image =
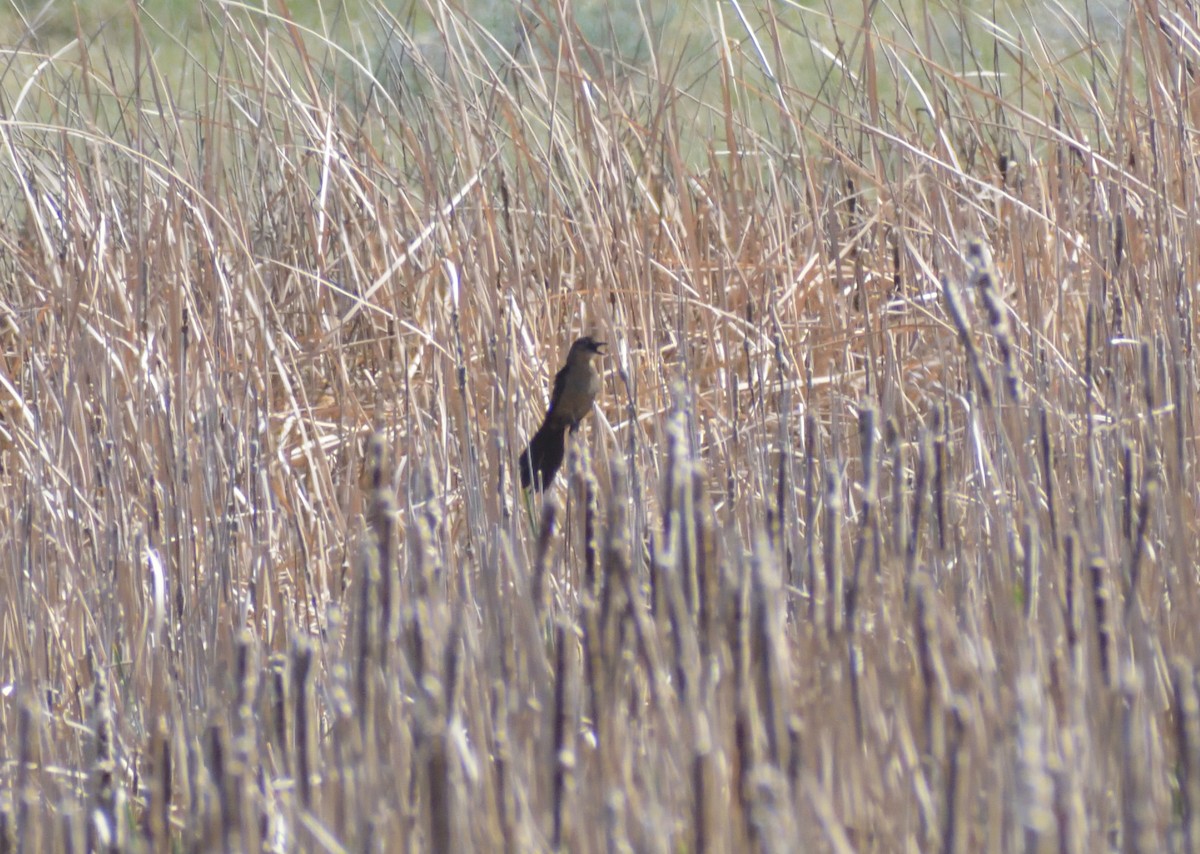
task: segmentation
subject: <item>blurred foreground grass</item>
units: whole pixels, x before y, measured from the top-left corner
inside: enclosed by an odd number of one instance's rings
[[[193,21],[134,26],[126,6],[104,28],[44,25],[3,68],[0,149],[0,848],[38,850],[1189,851],[1200,845],[1197,546],[1195,285],[1200,277],[1193,13],[1185,5],[1132,5],[1118,39],[1058,6],[990,23],[965,7],[874,5],[843,18],[789,4],[717,4],[684,16],[533,3],[480,12],[437,3],[400,16],[374,5],[358,16],[197,4]],[[600,409],[572,442],[564,483],[527,508],[512,475],[567,344],[586,330],[612,343]]]

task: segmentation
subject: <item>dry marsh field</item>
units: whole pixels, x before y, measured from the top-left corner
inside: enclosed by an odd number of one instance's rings
[[[1200,767],[1196,291],[1200,276],[1200,38],[1191,4],[1133,2],[1121,27],[1057,6],[1006,13],[882,1],[843,14],[786,3],[624,4],[608,15],[534,0],[484,20],[456,5],[360,6],[305,26],[280,2],[265,9],[208,2],[187,38],[132,5],[106,26],[125,43],[80,28],[12,39],[0,71],[0,851],[1159,852],[1200,850]],[[545,498],[521,496],[514,462],[544,412],[550,382],[572,339],[587,332],[609,342],[603,393]]]

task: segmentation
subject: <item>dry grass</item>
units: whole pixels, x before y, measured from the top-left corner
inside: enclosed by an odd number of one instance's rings
[[[662,18],[622,19],[613,44],[637,43],[635,60],[602,44],[561,5],[529,3],[502,33],[445,4],[418,10],[434,27],[419,39],[384,11],[341,48],[286,19],[209,6],[210,51],[165,68],[143,38],[119,57],[86,40],[49,56],[10,52],[1,85],[0,358],[0,850],[709,851],[1187,851],[1200,847],[1200,757],[1196,306],[1200,212],[1195,15],[1186,4],[1134,4],[1121,40],[1097,42],[1060,11],[1043,32],[980,21],[956,6],[924,19],[880,3],[865,24],[777,3],[754,7],[713,5],[704,40],[676,38]],[[602,404],[568,457],[566,484],[528,506],[517,493],[514,459],[542,413],[549,378],[573,336],[589,330],[612,343]]]

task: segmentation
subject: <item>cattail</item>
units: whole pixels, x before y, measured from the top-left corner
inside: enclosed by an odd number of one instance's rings
[[[1068,534],[1064,541],[1063,559],[1064,563],[1063,585],[1064,591],[1064,618],[1067,644],[1069,652],[1074,657],[1079,639],[1083,631],[1080,583],[1075,534]]]
[[[62,843],[61,850],[66,854],[72,854],[88,852],[83,840],[80,825],[80,813],[75,804],[67,804],[61,810],[60,822]],[[33,850],[37,850],[37,839],[27,837],[22,841]],[[3,841],[0,841],[0,851],[4,850]],[[0,833],[4,832],[0,827]]]
[[[944,807],[945,816],[942,831],[942,852],[949,854],[964,850],[963,838],[967,830],[966,822],[960,820],[960,811],[967,807],[966,793],[962,791],[970,755],[964,743],[965,739],[967,709],[960,700],[949,703],[950,729],[948,747],[948,765],[945,784]]]
[[[593,731],[602,748],[608,747],[601,737],[604,709],[604,700],[607,696],[603,614],[600,603],[607,598],[610,602],[612,584],[607,572],[595,572],[585,577],[584,588],[580,595],[582,661],[587,692],[587,712],[590,716]],[[613,461],[611,481],[615,484],[623,483],[620,461]],[[613,501],[610,505],[609,525],[611,534],[613,515],[623,513],[617,506],[624,506],[622,501]],[[594,530],[588,537],[595,536]]]
[[[713,749],[711,733],[707,717],[704,710],[696,712],[694,725],[695,731],[692,765],[692,800],[693,850],[700,854],[709,851],[714,842],[710,825],[711,818],[716,812],[716,797],[717,793],[714,789]]]
[[[688,422],[687,399],[683,388],[677,386],[673,389],[674,409],[667,426],[668,446],[668,461],[665,487],[663,540],[673,558],[670,562],[674,572],[679,573],[689,615],[695,615],[699,608],[698,580],[695,575],[695,556],[697,548],[694,523],[695,515],[692,487],[692,450]],[[654,605],[657,609],[665,592],[656,584]]]
[[[966,353],[969,367],[974,378],[979,395],[986,405],[990,405],[992,401],[992,390],[991,383],[982,369],[981,356],[975,345],[956,286],[946,276],[941,279],[942,291],[951,320],[958,334],[960,343]]]
[[[804,729],[803,720],[797,715],[793,714],[788,721],[788,737],[789,747],[788,751],[789,761],[787,771],[789,781],[794,791],[798,791],[803,764],[801,752]]]
[[[1188,437],[1187,414],[1187,403],[1190,399],[1185,388],[1188,373],[1182,359],[1176,359],[1171,366],[1172,381],[1175,404],[1171,409],[1171,416],[1174,429],[1175,463],[1181,467],[1186,459],[1186,442]]]
[[[375,680],[374,675],[376,666],[382,669],[381,653],[380,622],[381,606],[379,592],[382,585],[377,543],[369,541],[361,544],[358,571],[360,590],[357,614],[357,660],[355,664],[355,699],[364,736],[369,738],[374,707]]]
[[[1144,340],[1139,344],[1139,364],[1142,384],[1144,415],[1147,424],[1150,428],[1149,433],[1152,437],[1156,436],[1156,424],[1154,356],[1150,341]],[[1152,469],[1157,462],[1154,458],[1157,453],[1157,446],[1151,441],[1146,444],[1146,450],[1150,460],[1150,466]]]
[[[431,675],[425,679],[423,687],[426,693],[426,711],[421,738],[426,754],[425,772],[429,796],[428,813],[430,824],[430,849],[436,851],[455,851],[455,823],[458,807],[451,747],[451,735],[459,678],[461,634],[460,621],[451,622],[445,642],[442,659],[442,679],[440,683]]]
[[[253,707],[258,687],[258,669],[254,665],[254,636],[249,629],[244,628],[237,633],[235,652],[235,707],[241,723],[253,725]]]
[[[840,636],[844,625],[845,609],[845,588],[841,541],[844,503],[839,468],[831,464],[826,471],[826,524],[825,528],[826,630],[831,638]]]
[[[404,636],[408,653],[408,664],[414,680],[419,683],[429,669],[427,636],[431,630],[430,598],[432,594],[433,568],[439,561],[431,542],[424,539],[430,534],[425,517],[418,517],[414,525],[418,533],[418,539],[422,542],[417,551],[425,554],[420,560],[423,568],[417,573],[418,579],[425,579],[418,584],[418,594],[413,604],[407,608]]]
[[[947,404],[934,409],[933,477],[932,494],[938,538],[938,551],[944,553],[947,547],[945,500],[945,459],[949,441],[949,429],[950,421]]]
[[[417,547],[414,551],[416,560],[417,599],[426,600],[438,587],[444,567],[436,547],[438,531],[443,521],[443,513],[438,501],[433,498],[433,489],[431,483],[426,485],[430,497],[425,500],[423,511],[415,515],[412,527],[417,539]],[[426,479],[432,481],[432,473],[426,472]]]
[[[1146,550],[1146,538],[1149,522],[1151,505],[1158,492],[1158,481],[1151,478],[1146,481],[1141,492],[1137,512],[1137,525],[1131,553],[1128,575],[1129,583],[1129,591],[1125,606],[1125,611],[1127,618],[1139,602],[1138,591],[1142,559]]]
[[[742,820],[740,828],[743,835],[740,841],[748,845],[755,842],[755,830],[751,817],[751,801],[749,789],[749,775],[757,760],[753,710],[755,693],[752,679],[751,608],[752,599],[751,572],[743,571],[736,597],[731,629],[731,638],[733,642],[734,695],[735,699],[733,730],[734,754],[731,772],[732,790],[736,809]]]
[[[1154,812],[1154,802],[1148,770],[1153,760],[1148,730],[1150,726],[1146,713],[1143,680],[1132,661],[1122,674],[1121,682],[1122,702],[1121,734],[1122,788],[1121,801],[1125,852],[1151,852],[1164,851],[1165,847]]]
[[[233,813],[240,802],[241,793],[235,790],[235,775],[230,767],[226,732],[220,724],[213,724],[206,730],[206,763],[211,782],[216,791],[216,809],[209,815],[209,825],[212,829],[208,835],[208,840],[213,843],[219,838],[222,851],[232,851],[240,848],[234,833],[240,818]]]
[[[530,593],[532,602],[539,614],[544,615],[548,606],[546,599],[546,580],[549,570],[553,534],[557,519],[557,509],[553,500],[546,498],[543,503],[543,512],[536,547],[536,553]]]
[[[1016,770],[1018,794],[1017,810],[1024,835],[1024,851],[1040,851],[1040,840],[1052,830],[1054,821],[1053,806],[1053,785],[1047,769],[1046,715],[1036,643],[1035,648],[1024,652],[1022,656],[1026,660],[1017,679],[1017,745]]]
[[[786,428],[787,418],[780,419],[780,449],[777,462],[776,487],[773,512],[768,515],[768,530],[773,548],[780,554],[785,554],[787,550],[784,540],[784,533],[786,526],[788,497],[790,450],[790,435]]]
[[[804,515],[806,536],[805,559],[808,571],[805,579],[809,601],[809,619],[815,623],[819,584],[818,580],[819,574],[816,556],[818,535],[817,514],[819,505],[817,480],[818,476],[816,447],[818,423],[813,413],[807,413],[804,418],[805,440],[804,456],[805,464],[805,483],[804,487],[805,503]]]
[[[17,831],[16,822],[12,812],[12,804],[3,800],[0,804],[0,854],[12,854],[17,851]]]
[[[790,717],[789,687],[792,683],[788,646],[784,632],[785,619],[780,576],[775,554],[765,536],[760,534],[755,543],[751,568],[752,602],[753,660],[757,663],[761,702],[759,706],[771,761],[776,768],[785,768],[787,764],[787,724]],[[839,621],[841,603],[837,607]]]
[[[971,238],[966,246],[966,258],[969,269],[970,285],[979,292],[992,333],[1000,351],[1005,383],[1011,402],[1019,403],[1021,399],[1020,383],[1015,364],[1015,351],[1011,326],[1008,317],[1008,308],[1000,294],[999,275],[993,262],[990,250],[979,238]]]
[[[273,729],[273,735],[283,767],[288,772],[292,772],[292,752],[289,739],[287,658],[284,654],[278,653],[271,656],[269,660],[269,670],[271,674],[271,701]]]
[[[1128,441],[1122,444],[1122,482],[1121,505],[1122,513],[1121,520],[1123,536],[1126,542],[1131,542],[1133,535],[1134,493],[1134,448]]]
[[[894,419],[890,418],[885,423],[885,446],[891,455],[892,477],[890,502],[893,534],[893,548],[900,554],[907,554],[906,540],[909,530],[905,522],[905,498],[907,494],[907,476],[904,457],[904,444],[900,438]]]
[[[161,716],[157,722],[151,742],[149,797],[147,816],[147,839],[152,850],[162,851],[169,849],[170,818],[172,793],[171,782],[172,763],[171,758],[171,746],[167,720]]]
[[[1195,675],[1192,660],[1180,657],[1172,663],[1172,686],[1179,775],[1179,792],[1182,828],[1184,839],[1183,851],[1196,851],[1200,841],[1200,763],[1200,700],[1197,695]]]
[[[454,804],[455,788],[452,780],[447,731],[440,724],[433,733],[428,734],[425,743],[427,758],[424,769],[429,795],[428,809],[430,851],[454,851]]]
[[[315,727],[310,715],[311,667],[313,660],[312,646],[303,636],[294,643],[291,658],[291,682],[293,686],[294,717],[296,733],[296,756],[295,775],[299,790],[301,804],[308,810],[313,807],[313,792],[312,788],[315,753]]]
[[[856,612],[861,594],[862,570],[871,533],[878,533],[875,507],[877,500],[876,420],[877,412],[873,404],[865,403],[859,409],[859,431],[861,462],[863,471],[860,525],[859,535],[855,542],[852,572],[846,595],[846,625],[852,634],[855,630]]]
[[[1062,762],[1052,771],[1055,788],[1055,816],[1058,824],[1057,847],[1059,854],[1083,854],[1087,841],[1086,826],[1086,809],[1079,781],[1080,774],[1076,754],[1077,735],[1064,731],[1061,736],[1060,754]]]
[[[925,728],[925,748],[932,757],[939,758],[943,755],[940,720],[937,710],[944,697],[947,680],[940,652],[937,646],[937,617],[934,608],[931,579],[922,574],[915,577],[912,582],[915,610],[913,623],[915,643],[924,692],[923,717]]]
[[[500,829],[504,854],[512,854],[516,849],[516,826],[512,766],[513,756],[508,724],[508,694],[504,682],[498,681],[492,685],[491,692],[492,725],[493,729],[492,752],[496,790],[495,801],[499,816]]]
[[[762,841],[759,851],[789,851],[796,841],[797,830],[788,781],[778,768],[768,763],[754,768],[749,785],[752,792],[752,820],[757,838]]]
[[[567,653],[568,637],[565,628],[560,624],[555,627],[556,662],[555,666],[553,734],[554,754],[552,788],[553,825],[552,846],[555,851],[561,850],[563,839],[563,824],[566,810],[565,799],[575,761],[573,751],[568,743],[568,719],[566,694],[569,675],[567,671]]]
[[[378,598],[371,603],[371,612],[363,611],[363,618],[373,624],[370,634],[374,635],[371,646],[377,653],[380,666],[386,669],[395,619],[393,602],[397,576],[393,541],[396,516],[395,498],[386,474],[386,442],[381,432],[372,433],[368,449],[368,465],[370,492],[367,519],[374,555],[372,583]]]
[[[606,850],[615,854],[631,854],[635,850],[629,839],[626,816],[627,811],[625,794],[618,788],[613,788],[606,796],[604,806],[604,817],[605,835],[607,843]]]
[[[874,404],[868,401],[859,406],[859,424],[860,458],[862,469],[862,490],[864,497],[864,512],[861,525],[866,526],[870,507],[876,491],[877,471],[876,449],[878,442],[877,424],[878,411]]]
[[[101,674],[97,672],[93,692],[93,728],[95,752],[91,775],[92,795],[92,810],[89,823],[89,849],[96,851],[118,850],[121,845],[116,774],[115,735],[107,683]]]
[[[1021,542],[1024,559],[1023,564],[1023,585],[1024,615],[1027,620],[1032,620],[1038,612],[1038,596],[1040,584],[1039,571],[1039,560],[1040,546],[1034,528],[1033,523],[1027,520],[1022,527]]]
[[[348,663],[338,662],[331,666],[327,697],[331,723],[331,739],[337,768],[358,768],[359,774],[343,774],[333,802],[336,826],[359,826],[357,820],[362,802],[358,797],[358,792],[378,783],[380,775],[377,711],[374,707],[366,715],[356,716],[349,686],[352,684]],[[238,738],[236,748],[239,758],[252,750],[253,746],[249,738]],[[252,838],[249,820],[243,818],[244,838]]]
[[[1038,405],[1039,419],[1039,432],[1043,485],[1045,495],[1050,527],[1051,545],[1057,550],[1059,539],[1058,522],[1054,487],[1052,442],[1049,430],[1047,410],[1044,405]]]
[[[598,559],[597,523],[599,514],[598,495],[598,484],[594,473],[589,466],[582,476],[584,491],[584,589],[590,596],[595,597],[598,580],[597,564]]]
[[[1113,674],[1111,661],[1113,637],[1111,606],[1111,593],[1106,579],[1107,563],[1102,556],[1096,555],[1089,561],[1088,570],[1091,582],[1095,616],[1095,626],[1099,663],[1104,686],[1111,686]]]
[[[32,816],[40,804],[36,788],[31,781],[31,771],[41,763],[39,752],[41,707],[33,696],[24,695],[20,704],[17,723],[17,753],[16,784],[13,791],[17,811],[16,826],[21,829],[22,844],[29,850],[36,850],[42,831],[39,821],[33,821]]]
[[[723,600],[721,592],[721,568],[717,560],[717,534],[712,505],[706,489],[707,473],[703,465],[694,464],[692,470],[692,483],[695,535],[697,546],[695,575],[698,581],[698,617],[692,633],[698,635],[699,654],[705,661],[719,642],[719,619],[720,605]]]
[[[906,575],[910,576],[914,570],[920,538],[922,521],[922,512],[926,502],[926,493],[933,453],[933,445],[931,435],[927,429],[921,428],[915,474],[911,499],[911,508],[905,556]]]

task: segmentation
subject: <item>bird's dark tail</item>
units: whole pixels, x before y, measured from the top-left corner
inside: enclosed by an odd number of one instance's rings
[[[563,461],[565,453],[565,439],[568,425],[551,424],[549,419],[539,429],[519,459],[520,476],[523,490],[537,483],[542,490],[548,489]]]

